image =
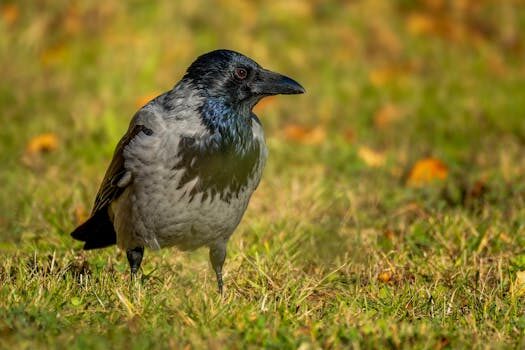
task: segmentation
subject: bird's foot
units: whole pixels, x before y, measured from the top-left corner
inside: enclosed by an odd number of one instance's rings
[[[131,281],[132,281],[138,278],[136,276],[140,268],[143,257],[144,251],[144,247],[137,247],[133,249],[127,249],[126,252],[127,257],[130,268],[131,276]]]

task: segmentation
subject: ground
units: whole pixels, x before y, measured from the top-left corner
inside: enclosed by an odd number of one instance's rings
[[[71,2],[45,1],[30,3],[7,2],[0,5],[1,126],[0,137],[0,348],[277,348],[304,349],[327,348],[523,348],[525,344],[525,157],[525,54],[524,40],[525,11],[522,2],[458,1],[325,1],[250,2],[195,0],[191,2]],[[136,109],[156,95],[171,88],[198,54],[217,48],[231,48],[245,53],[266,67],[294,77],[308,90],[305,95],[270,98],[255,109],[266,130],[270,153],[267,169],[242,222],[232,238],[225,267],[225,294],[219,296],[205,250],[185,254],[176,250],[146,251],[141,278],[131,283],[125,255],[114,248],[84,253],[68,234],[87,215],[114,148]]]

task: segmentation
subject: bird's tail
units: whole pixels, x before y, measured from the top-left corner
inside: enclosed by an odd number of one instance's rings
[[[116,244],[116,234],[112,223],[107,212],[107,208],[103,208],[95,213],[85,222],[74,230],[70,235],[75,239],[85,242],[83,249],[87,250],[107,247]]]

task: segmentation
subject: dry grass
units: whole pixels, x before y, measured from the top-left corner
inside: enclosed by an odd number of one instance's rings
[[[66,1],[0,5],[0,64],[2,71],[0,129],[0,251],[0,347],[26,348],[348,348],[522,348],[525,344],[524,283],[517,273],[525,269],[525,199],[524,46],[522,30],[525,12],[519,1],[502,5],[486,1],[403,1],[395,2],[355,1],[345,6],[338,2],[288,1],[281,4],[200,0],[189,2],[84,2],[75,6]],[[136,108],[151,95],[169,89],[197,54],[219,47],[234,48],[251,56],[264,65],[297,78],[309,92],[302,97],[272,99],[258,110],[268,136],[270,159],[263,180],[230,244],[225,277],[226,291],[222,299],[215,291],[215,282],[204,250],[182,254],[173,249],[146,253],[141,281],[130,285],[125,256],[114,248],[86,253],[67,234],[88,211],[114,146]],[[417,187],[406,185],[415,161],[431,156],[444,164],[446,179]],[[39,143],[33,137],[51,132]]]

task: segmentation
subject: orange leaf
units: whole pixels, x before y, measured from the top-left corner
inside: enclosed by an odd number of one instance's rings
[[[365,162],[368,166],[373,167],[379,167],[384,165],[385,161],[385,156],[384,154],[371,149],[365,146],[361,146],[358,150],[358,154],[359,158]]]
[[[383,270],[385,271],[380,272],[378,276],[378,280],[384,283],[387,283],[391,281],[393,277],[393,275],[392,271],[387,270]]]
[[[445,1],[446,0],[424,0],[423,2],[425,6],[426,7],[430,10],[435,11],[439,11],[443,9],[446,6]]]
[[[151,94],[144,95],[137,98],[136,97],[135,103],[135,107],[137,108],[141,108],[153,99],[159,95],[158,93],[149,93]]]
[[[71,34],[75,34],[77,33],[82,29],[83,25],[81,18],[77,9],[75,6],[71,6],[68,10],[63,23],[64,29],[67,33]]]
[[[383,233],[384,237],[388,239],[390,241],[394,241],[396,237],[396,232],[394,230],[390,229],[386,229]]]
[[[58,138],[55,134],[51,133],[46,133],[34,137],[29,141],[26,147],[26,153],[30,155],[38,154],[46,152],[50,152],[56,150],[58,146]]]
[[[402,111],[396,106],[392,104],[386,104],[376,111],[373,118],[375,127],[379,129],[383,129],[394,122],[400,119],[402,115]]]
[[[443,162],[438,159],[434,158],[424,158],[426,159],[419,160],[413,167],[408,175],[407,184],[411,186],[418,187],[427,184],[436,180],[443,180],[447,178],[448,174],[448,168]]]
[[[19,16],[19,10],[17,5],[15,4],[7,4],[0,9],[0,16],[4,22],[8,25],[10,25],[16,22]]]
[[[303,126],[295,124],[291,124],[284,127],[284,132],[285,138],[291,140],[305,144],[309,144],[312,145],[316,144],[320,144],[325,141],[326,137],[326,133],[323,127],[318,126],[314,128],[306,128]]]

